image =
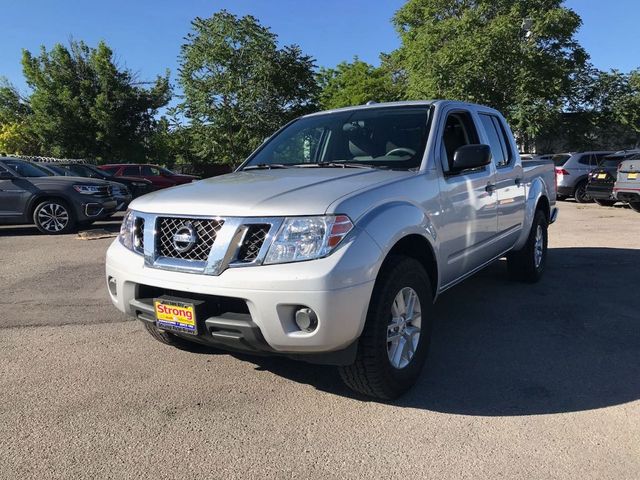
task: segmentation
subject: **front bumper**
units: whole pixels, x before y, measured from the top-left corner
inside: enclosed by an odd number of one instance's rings
[[[83,197],[79,203],[78,201],[78,216],[79,220],[96,220],[110,215],[116,212],[116,210],[118,203],[113,197],[107,199],[101,198],[89,198]]]
[[[353,345],[362,331],[381,255],[380,249],[365,232],[361,232],[326,258],[304,262],[227,269],[218,276],[169,271],[145,266],[143,257],[128,250],[116,239],[107,252],[106,277],[115,286],[116,296],[110,291],[111,300],[119,310],[132,317],[151,322],[155,321],[151,299],[165,294],[186,299],[205,300],[210,306],[199,327],[199,335],[184,338],[227,348],[296,356],[316,356],[330,352],[341,352]],[[295,311],[302,306],[310,308],[317,314],[318,326],[313,332],[304,332],[295,325]]]

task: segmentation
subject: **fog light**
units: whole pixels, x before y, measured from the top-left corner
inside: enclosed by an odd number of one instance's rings
[[[312,309],[305,307],[298,309],[295,314],[295,321],[299,329],[306,332],[312,332],[317,328],[318,322],[317,315]]]
[[[109,275],[108,280],[108,288],[112,296],[117,297],[117,283],[115,278]]]

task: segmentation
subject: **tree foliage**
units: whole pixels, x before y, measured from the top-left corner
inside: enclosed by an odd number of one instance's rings
[[[32,90],[29,100],[30,109],[29,124],[41,145],[46,146],[47,154],[54,156],[119,160],[143,160],[147,154],[149,138],[156,126],[155,116],[159,108],[167,104],[171,96],[168,73],[163,77],[159,77],[146,89],[129,70],[119,68],[114,61],[112,50],[102,41],[94,49],[81,42],[72,41],[68,48],[58,43],[49,51],[42,47],[38,55],[23,50],[22,66],[27,83]]]
[[[351,63],[345,62],[340,63],[334,68],[321,68],[317,76],[321,91],[319,99],[320,106],[324,109],[330,109],[363,104],[369,101],[383,102],[400,100],[403,95],[402,86],[395,82],[391,69],[385,62],[379,68],[360,60],[356,57]]]
[[[177,109],[190,123],[187,131],[191,139],[192,153],[199,162],[237,164],[280,126],[296,116],[314,110],[318,87],[313,74],[314,60],[305,54],[295,45],[277,48],[277,36],[251,16],[238,17],[223,10],[206,19],[196,18],[181,50],[180,82],[184,92],[184,99]]]
[[[402,44],[397,54],[406,73],[408,98],[450,98],[486,104],[495,107],[504,113],[521,136],[533,135],[565,106],[575,76],[585,64],[588,56],[573,37],[582,21],[575,12],[562,6],[562,0],[409,0],[395,15],[394,22],[401,38]],[[524,19],[531,19],[530,31],[523,28]]]

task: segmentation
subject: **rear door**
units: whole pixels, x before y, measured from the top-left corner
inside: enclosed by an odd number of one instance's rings
[[[495,181],[497,200],[497,227],[496,250],[505,251],[514,245],[518,238],[523,225],[525,210],[525,186],[523,182],[523,166],[516,159],[512,142],[502,119],[495,114],[479,112],[479,116],[484,138],[483,142],[491,147],[492,157],[492,162],[496,170]]]
[[[494,191],[495,177],[495,169],[492,163],[482,168],[455,173],[450,170],[455,152],[461,146],[481,143],[478,133],[478,128],[470,111],[462,109],[445,110],[439,129],[437,147],[443,172],[440,178],[442,212],[439,231],[440,250],[446,260],[446,265],[441,272],[442,282],[444,288],[490,260],[494,254],[494,247],[490,244],[497,231],[497,197]]]

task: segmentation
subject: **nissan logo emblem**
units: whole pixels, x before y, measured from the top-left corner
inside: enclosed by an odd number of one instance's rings
[[[184,253],[188,251],[196,244],[197,240],[197,234],[195,229],[192,224],[188,223],[182,225],[177,229],[172,238],[173,240],[173,245],[176,251],[180,253]]]

